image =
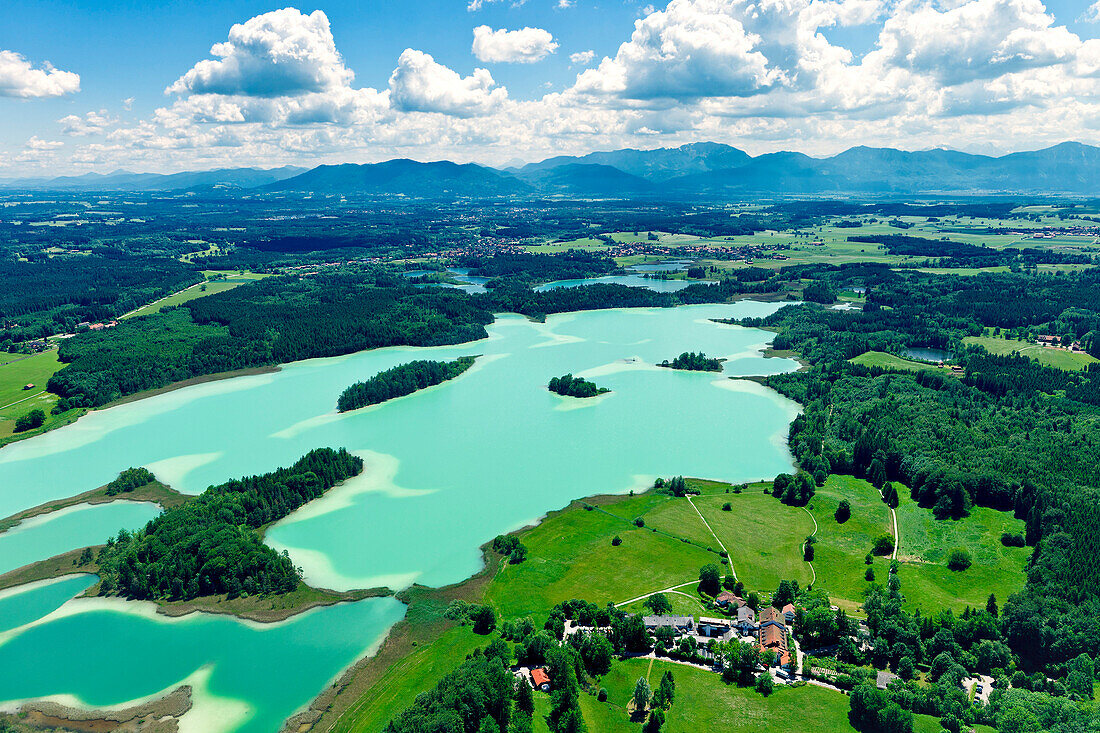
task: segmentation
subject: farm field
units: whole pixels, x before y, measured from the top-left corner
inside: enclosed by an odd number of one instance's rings
[[[124,315],[123,319],[147,315],[159,312],[165,308],[180,305],[186,302],[217,293],[227,291],[246,283],[261,279],[267,275],[250,274],[229,274],[212,271],[206,271],[208,275],[226,274],[227,280],[214,280],[197,284],[142,307]]]
[[[47,425],[58,418],[51,415],[50,411],[57,402],[58,397],[45,391],[49,378],[64,365],[58,361],[56,348],[34,355],[0,354],[0,438],[12,435],[16,418],[34,409],[42,409],[47,415]],[[34,388],[28,391],[22,388],[28,384],[35,384]]]
[[[1100,252],[1100,247],[1091,236],[1061,235],[1036,239],[1025,232],[1090,222],[1048,212],[1037,221],[1006,220],[963,217],[950,217],[933,221],[925,217],[905,216],[893,220],[907,224],[908,228],[893,226],[886,220],[868,216],[841,217],[862,222],[860,227],[847,227],[834,224],[790,230],[767,230],[748,235],[709,237],[657,232],[658,241],[649,242],[649,232],[622,232],[604,233],[617,243],[644,243],[684,249],[687,257],[692,256],[691,248],[702,246],[785,246],[789,248],[776,252],[786,259],[756,259],[751,266],[775,269],[796,264],[843,264],[855,262],[875,262],[897,266],[923,263],[927,258],[890,255],[881,244],[848,241],[848,237],[881,234],[897,234],[934,239],[948,238],[952,241],[1001,249],[1025,247],[1074,253]],[[594,236],[561,242],[547,242],[527,247],[530,252],[558,253],[571,249],[594,251],[609,249],[608,244]],[[972,275],[982,272],[1008,272],[1008,266],[985,268],[919,268],[924,272],[943,274]],[[733,261],[702,258],[699,263],[723,270],[734,270],[749,266],[742,260]],[[1092,265],[1040,265],[1038,269],[1045,272],[1078,271]],[[622,265],[636,264],[632,258],[619,258]],[[1017,233],[990,233],[995,229],[1010,230]]]
[[[1032,550],[1028,547],[1006,547],[999,541],[1003,532],[1024,533],[1024,523],[1010,514],[983,507],[974,507],[969,516],[959,520],[934,520],[928,509],[919,506],[909,497],[907,489],[899,486],[900,503],[897,512],[901,542],[899,547],[900,571],[903,592],[909,604],[919,598],[925,608],[940,605],[957,608],[961,605],[983,607],[991,592],[1001,603],[1023,587],[1028,560]],[[946,567],[948,555],[955,548],[967,548],[973,559],[973,565],[965,571],[952,571]]]
[[[929,363],[914,361],[883,352],[871,351],[849,359],[849,362],[868,367],[877,367],[887,369],[907,371],[942,370],[941,368]]]
[[[1079,371],[1085,369],[1089,364],[1097,362],[1096,358],[1084,353],[1077,353],[1051,347],[1045,347],[1032,343],[1011,339],[998,338],[986,336],[977,337],[972,336],[963,338],[963,344],[974,345],[980,345],[992,354],[1001,355],[1016,353],[1026,356],[1043,365],[1065,370]]]

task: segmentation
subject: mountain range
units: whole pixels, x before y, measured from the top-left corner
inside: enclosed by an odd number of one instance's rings
[[[401,159],[372,164],[322,165],[309,170],[290,167],[266,170],[248,168],[160,175],[126,173],[12,181],[2,184],[9,189],[208,191],[215,188],[272,193],[306,193],[424,198],[553,197],[594,198],[736,198],[752,196],[831,196],[847,194],[873,196],[1034,194],[1043,195],[1100,195],[1100,148],[1069,142],[1044,149],[995,157],[941,149],[908,152],[889,148],[854,147],[832,157],[816,158],[795,152],[776,152],[753,157],[737,148],[717,143],[692,143],[675,148],[597,152],[581,156],[559,156],[518,167],[499,169],[447,161],[423,162]]]

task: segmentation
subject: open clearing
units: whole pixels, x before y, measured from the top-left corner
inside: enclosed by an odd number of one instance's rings
[[[1001,355],[1017,353],[1030,358],[1043,365],[1065,370],[1085,370],[1089,364],[1097,362],[1096,358],[1084,353],[1077,353],[1058,348],[1040,346],[1036,344],[1019,340],[983,336],[981,337],[964,337],[963,343],[969,345],[980,345],[992,354]]]
[[[42,409],[47,417],[46,427],[60,418],[51,415],[51,410],[58,400],[57,396],[45,391],[49,378],[64,365],[58,361],[56,348],[32,355],[3,354],[0,358],[0,438],[13,434],[15,420],[34,409]],[[23,389],[28,384],[35,385],[31,390]]]
[[[870,351],[850,359],[849,362],[868,367],[875,367],[894,370],[905,371],[941,370],[942,368],[930,363],[920,362],[906,359],[884,352]]]

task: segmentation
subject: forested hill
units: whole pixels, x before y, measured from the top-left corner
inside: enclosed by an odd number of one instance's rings
[[[301,579],[291,559],[264,544],[256,530],[282,518],[344,480],[362,472],[363,460],[343,450],[325,448],[312,451],[289,467],[213,486],[181,506],[167,510],[136,532],[120,531],[98,555],[101,594],[115,593],[133,599],[185,600],[198,596],[285,593],[296,589]]]
[[[340,273],[308,278],[273,278],[189,302],[180,307],[142,318],[131,319],[114,328],[78,336],[63,343],[59,358],[68,364],[49,381],[49,389],[63,397],[64,406],[97,406],[126,395],[206,374],[284,363],[301,359],[344,354],[370,348],[400,345],[430,346],[468,341],[486,337],[484,326],[492,321],[493,315],[460,290],[416,288],[393,276]]]

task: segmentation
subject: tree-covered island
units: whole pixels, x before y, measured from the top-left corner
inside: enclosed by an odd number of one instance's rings
[[[358,382],[345,389],[338,399],[338,412],[345,412],[376,404],[412,393],[457,377],[473,365],[476,357],[465,356],[448,362],[419,360],[399,365],[379,373],[363,382]]]
[[[549,390],[562,396],[582,398],[594,397],[611,391],[610,389],[598,387],[595,383],[569,374],[558,377],[551,378],[548,386]]]
[[[702,352],[683,352],[671,361],[665,360],[657,366],[681,370],[696,371],[708,371],[721,372],[723,359],[719,358],[709,358]]]

